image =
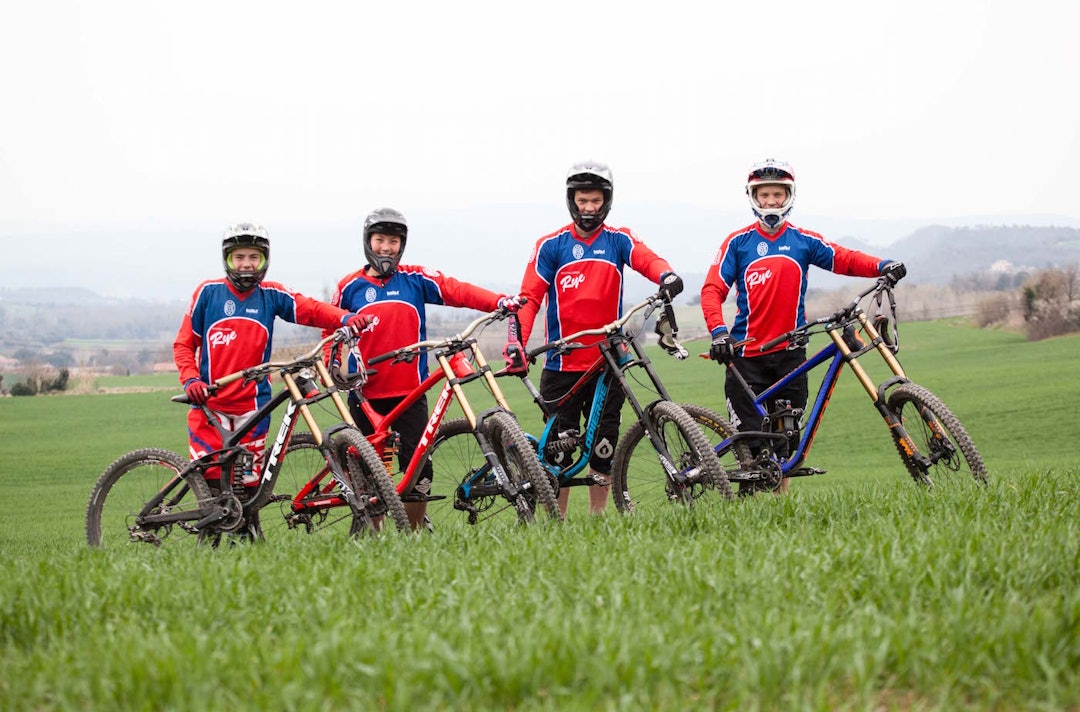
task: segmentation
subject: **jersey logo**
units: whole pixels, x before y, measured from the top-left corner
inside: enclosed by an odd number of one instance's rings
[[[375,301],[377,297],[377,293],[375,287],[368,287],[365,292],[364,297],[367,302],[371,303]]]
[[[233,342],[237,337],[237,333],[232,330],[227,331],[214,331],[209,334],[209,340],[211,347],[227,346]]]
[[[584,254],[584,247],[579,244],[574,244],[572,250],[572,254],[575,259],[581,259]]]
[[[440,272],[437,270],[424,267],[421,272],[429,277],[436,278],[440,277]]]
[[[231,299],[227,299],[223,306],[224,314],[231,317],[236,313],[236,303]]]
[[[763,269],[765,270],[749,271],[747,272],[745,278],[746,285],[748,290],[752,289],[758,286],[764,285],[772,275],[770,269]]]
[[[565,291],[571,289],[576,289],[585,279],[585,274],[577,273],[579,274],[571,274],[563,275],[559,280],[559,284],[562,291]]]
[[[594,256],[595,255],[602,255],[606,254],[606,251],[602,249],[598,249],[593,251]]]
[[[259,312],[259,310],[254,308],[245,308],[245,313],[249,314],[253,314],[257,315]]]
[[[759,256],[765,256],[769,251],[769,245],[764,241],[762,241],[757,244],[756,251]]]

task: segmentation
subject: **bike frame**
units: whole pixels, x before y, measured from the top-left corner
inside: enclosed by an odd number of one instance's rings
[[[933,463],[920,453],[898,417],[889,408],[886,401],[887,391],[895,385],[911,382],[894,354],[895,346],[886,340],[868,317],[860,302],[867,295],[881,288],[879,280],[837,314],[814,321],[802,328],[791,331],[759,347],[763,353],[785,341],[796,343],[795,348],[805,344],[807,331],[815,325],[822,325],[831,342],[760,393],[755,393],[733,364],[727,364],[728,369],[752,398],[755,408],[767,426],[771,422],[771,414],[767,407],[771,399],[797,378],[828,362],[826,370],[794,451],[785,457],[773,453],[785,478],[817,474],[816,470],[801,467],[810,450],[844,365],[850,368],[907,454],[924,467]],[[877,385],[858,361],[860,357],[874,350],[880,355],[893,375]],[[714,449],[720,453],[739,440],[775,440],[784,436],[772,431],[744,431],[720,442]],[[852,328],[856,322],[869,341],[862,341]],[[730,480],[738,481],[738,473],[729,473]]]
[[[396,487],[405,502],[411,499],[409,493],[419,475],[420,465],[426,455],[451,402],[456,398],[495,476],[498,485],[510,498],[518,494],[496,456],[483,428],[484,423],[495,411],[512,412],[476,340],[469,336],[482,325],[505,315],[502,311],[484,314],[466,327],[461,334],[445,340],[419,342],[376,357],[368,361],[369,366],[391,359],[398,361],[421,357],[429,348],[439,367],[407,395],[385,415],[377,413],[360,391],[355,391],[361,409],[372,425],[374,433],[367,438],[386,465],[389,474],[393,475],[392,453],[386,451],[395,435],[392,425],[404,412],[441,381],[446,380],[428,420],[421,438]],[[482,378],[495,398],[497,406],[476,414],[463,389],[464,385]],[[463,485],[466,498],[470,494],[469,483]],[[471,356],[477,367],[472,366],[467,353]]]
[[[674,330],[674,314],[659,293],[630,308],[619,320],[598,328],[583,330],[531,350],[527,355],[530,362],[545,351],[565,351],[597,345],[602,355],[589,367],[564,396],[553,404],[545,402],[538,390],[525,373],[515,374],[521,378],[532,398],[546,416],[547,423],[539,440],[530,436],[537,444],[540,461],[549,472],[557,478],[560,487],[594,485],[591,476],[577,477],[587,466],[607,396],[616,383],[623,392],[637,419],[645,420],[656,403],[671,400],[670,396],[634,334],[625,332],[623,328],[638,311],[646,310],[645,320],[657,307],[662,305]],[[552,417],[561,404],[578,392],[601,370],[605,374],[598,383],[592,399],[581,452],[574,462],[562,469],[546,461],[543,455],[548,444],[559,437],[555,430],[557,419]],[[634,367],[643,368],[660,397],[644,405],[637,397],[624,374]],[[667,449],[654,428],[647,428],[648,437],[659,455]],[[669,476],[679,480],[682,476],[677,467],[664,456],[661,461]],[[603,335],[604,339],[594,344],[577,344],[574,340],[593,335]]]
[[[356,425],[324,364],[317,357],[324,345],[345,336],[336,332],[322,341],[308,354],[290,362],[280,363],[270,362],[223,377],[213,384],[214,390],[241,379],[251,380],[265,376],[278,367],[285,386],[235,430],[229,431],[206,405],[199,406],[211,424],[222,436],[222,447],[192,461],[186,469],[167,484],[143,509],[148,512],[172,494],[171,502],[178,502],[188,491],[183,478],[195,471],[200,475],[213,467],[220,467],[221,493],[233,493],[236,477],[235,466],[240,455],[250,452],[240,444],[241,440],[282,404],[288,402],[275,439],[266,457],[259,483],[252,494],[245,501],[225,502],[209,511],[198,510],[153,516],[153,521],[160,523],[179,522],[203,515],[192,527],[195,531],[225,519],[234,518],[238,521],[265,505],[271,495],[296,423],[295,414],[299,410],[329,467],[329,473],[343,494],[326,500],[302,501],[318,486],[326,471],[310,482],[293,500],[293,513],[314,511],[349,503],[361,510],[365,504],[358,500],[329,444],[333,433]],[[309,406],[327,398],[333,401],[343,421],[324,430],[318,427]],[[294,376],[298,361],[314,369],[325,390],[319,390],[309,375]],[[188,403],[187,396],[175,396],[173,402]],[[150,522],[149,517],[139,523]]]

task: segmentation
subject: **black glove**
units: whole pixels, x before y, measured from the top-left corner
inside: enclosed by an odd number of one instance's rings
[[[726,364],[731,362],[735,355],[735,349],[734,342],[726,330],[715,336],[710,347],[709,354],[710,358],[718,362]]]
[[[907,273],[906,267],[902,262],[896,261],[889,261],[882,267],[880,272],[881,276],[885,277],[891,286],[896,285]]]
[[[668,272],[662,273],[661,277],[659,293],[669,302],[683,291],[684,287],[682,279],[673,272]]]

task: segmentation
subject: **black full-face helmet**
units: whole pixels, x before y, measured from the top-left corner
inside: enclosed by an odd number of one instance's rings
[[[603,163],[590,161],[573,164],[568,172],[566,186],[566,202],[574,224],[585,234],[593,232],[604,222],[611,208],[613,199],[613,181],[611,169]],[[603,193],[604,201],[599,211],[595,214],[581,215],[575,202],[576,191],[583,189],[600,189]]]
[[[405,249],[407,239],[408,227],[405,216],[398,211],[391,208],[379,208],[368,215],[365,219],[363,237],[365,256],[374,275],[381,278],[387,278],[395,272]],[[391,257],[375,254],[371,247],[371,236],[376,233],[381,234],[395,235],[401,238],[401,247],[396,256]]]
[[[239,223],[227,227],[223,234],[222,247],[223,261],[227,277],[231,284],[240,292],[248,291],[260,283],[265,277],[268,268],[270,253],[270,244],[267,230],[263,226],[250,223]],[[231,253],[237,248],[253,248],[258,250],[262,253],[263,257],[258,269],[253,272],[241,272],[234,269],[231,258]]]

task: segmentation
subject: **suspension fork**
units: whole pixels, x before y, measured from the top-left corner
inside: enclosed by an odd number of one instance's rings
[[[843,337],[843,329],[837,326],[827,329],[827,333],[883,418],[895,441],[907,457],[915,461],[925,473],[933,462],[921,453],[900,419],[888,406],[886,400],[886,392],[888,388],[899,383],[908,382],[906,375],[899,362],[885,344],[880,334],[864,313],[860,308],[856,316],[863,331],[870,340],[870,344],[854,352]],[[877,350],[894,375],[879,386],[872,381],[857,359],[871,350]]]

